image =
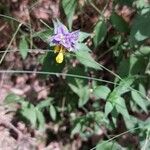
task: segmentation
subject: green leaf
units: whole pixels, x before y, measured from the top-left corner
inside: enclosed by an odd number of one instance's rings
[[[115,28],[120,32],[128,32],[129,30],[129,29],[128,25],[122,17],[117,14],[118,13],[113,12],[110,18],[111,22],[114,27]]]
[[[72,91],[78,95],[79,93],[79,88],[72,84],[68,84],[69,86],[72,90]]]
[[[89,90],[88,86],[86,86],[84,87],[79,90],[79,95],[78,93],[79,97],[79,104],[78,102],[79,107],[81,107],[87,103],[89,99]]]
[[[56,119],[56,115],[57,115],[55,107],[52,105],[50,105],[49,112],[52,119],[53,120],[55,121]]]
[[[121,81],[120,82],[118,86],[113,90],[116,91],[116,92],[119,96],[131,90],[130,87],[133,83],[135,79],[132,77],[129,77],[125,78]]]
[[[53,29],[45,29],[43,30],[38,32],[34,32],[32,36],[33,37],[38,37],[42,39],[43,41],[47,41],[50,37],[50,35],[51,37],[53,33]]]
[[[28,49],[28,44],[26,40],[25,36],[22,36],[20,41],[19,46],[20,53],[23,59],[25,59],[27,57],[28,51],[29,47]]]
[[[114,107],[115,104],[117,103],[115,103],[119,96],[118,93],[119,92],[114,89],[109,95],[107,99],[107,101],[111,102]]]
[[[84,84],[87,84],[83,81],[85,80],[79,79],[74,78],[76,79],[73,80],[71,80],[75,82],[71,82],[68,84],[70,88],[71,88],[73,92],[77,94],[79,97],[79,102],[78,103],[79,107],[81,107],[87,103],[89,99],[89,89],[87,85]]]
[[[118,113],[115,107],[114,108],[111,113],[112,120],[111,127],[113,125],[116,129],[117,127],[117,125]]]
[[[77,43],[76,45],[76,49],[79,51],[89,51],[87,52],[91,51],[85,43]]]
[[[46,100],[44,100],[39,103],[36,107],[39,109],[40,109],[50,106],[51,102],[51,101],[54,99],[50,97]]]
[[[148,59],[149,55],[149,49],[147,47],[143,48],[145,47],[141,47],[141,48],[137,50],[134,54],[130,55],[131,56],[127,59],[123,59],[120,64],[118,68],[118,73],[121,77],[125,77],[134,75],[138,74],[139,75],[143,75],[144,71],[145,73],[147,63],[146,59]]]
[[[111,102],[107,101],[105,105],[105,117],[107,117],[109,113],[113,110],[114,107]]]
[[[99,63],[96,62],[92,57],[89,52],[85,51],[76,51],[76,56],[77,58],[80,62],[81,63],[86,66],[92,68],[96,69],[97,70],[102,70]]]
[[[68,72],[66,73],[71,74],[83,76],[86,76],[87,74],[85,70],[84,66],[78,65],[76,67],[72,67],[72,65],[69,69],[68,67]],[[68,77],[66,77],[66,79],[69,85],[70,83],[76,86],[78,86],[80,81],[81,84],[82,85],[87,85],[88,81],[83,79]],[[77,80],[81,80],[79,81]]]
[[[90,112],[92,115],[93,113],[92,118],[95,120],[93,121],[97,121],[96,122],[101,124],[102,123],[103,125],[104,121],[106,123],[108,123],[108,120],[105,119],[104,114],[102,111],[96,111],[94,112]]]
[[[112,92],[111,93],[108,98],[106,105],[107,104],[106,106],[105,104],[105,113],[106,117],[113,109],[115,107],[118,112],[122,114],[122,115],[128,119],[130,119],[130,117],[127,109],[126,106],[124,99],[121,97],[120,98],[120,93],[117,93],[119,92],[115,90]]]
[[[136,7],[140,9],[149,7],[149,2],[144,0],[137,0],[133,3],[137,6]]]
[[[71,132],[71,135],[73,135],[77,133],[80,133],[82,127],[80,122],[78,123],[77,123]]]
[[[13,93],[11,93],[7,95],[4,102],[7,104],[14,103],[21,103],[19,102],[24,101],[24,98],[17,95]]]
[[[124,78],[128,76],[130,73],[130,60],[128,59],[123,58],[118,66],[118,73],[120,76],[120,77]]]
[[[147,55],[147,58],[150,54],[150,47],[148,46],[142,46],[138,49],[140,50],[138,50],[133,54],[137,56],[135,57],[146,57]]]
[[[30,104],[30,107],[29,108],[25,108],[20,111],[21,115],[25,117],[26,119],[30,121],[30,123],[34,126],[32,127],[36,127],[36,123],[37,119],[36,110],[34,106]]]
[[[93,41],[94,39],[94,42],[95,46],[96,46],[102,43],[107,33],[107,25],[104,20],[100,20],[96,25],[94,29],[94,31],[95,35]]]
[[[118,97],[118,99],[116,99],[115,103],[116,101],[116,103],[115,107],[118,112],[121,113],[124,118],[125,116],[125,119],[130,119],[130,115],[129,114],[126,106],[125,101],[122,97]]]
[[[96,150],[121,150],[122,149],[123,150],[123,148],[118,144],[112,141],[113,142],[103,141],[99,143],[96,145]]]
[[[133,99],[136,104],[140,107],[147,113],[149,111],[147,111],[145,98],[144,98],[136,91],[132,91],[131,94]],[[144,103],[144,101],[145,101],[145,102]]]
[[[147,64],[147,66],[145,70],[145,73],[149,75],[150,75],[150,57],[149,60]]]
[[[101,98],[105,100],[105,98],[106,100],[108,96],[111,91],[107,86],[99,86],[95,88],[93,92],[94,96],[98,99]]]
[[[55,57],[56,59],[56,54],[49,52],[46,54],[45,55],[44,61],[42,67],[42,71],[47,72],[61,72],[64,67],[65,63],[65,60],[64,62],[60,64],[56,63]],[[44,77],[49,75],[42,75]]]
[[[44,129],[45,121],[45,120],[44,116],[42,112],[36,108],[36,114],[38,123],[38,127],[41,131],[42,130]]]
[[[69,26],[70,31],[72,27],[73,18],[77,4],[77,0],[62,0],[62,6],[67,17],[68,24]]]
[[[134,20],[132,25],[131,30],[130,36],[132,43],[134,43],[142,41],[150,37],[150,32],[149,28],[150,24],[150,11],[149,11],[146,13],[137,15]]]
[[[133,0],[115,0],[116,2],[117,3],[118,3],[122,5],[126,5],[131,7],[133,2],[135,1]]]
[[[90,36],[92,35],[89,33],[84,32],[80,31],[79,34],[78,42],[82,42]],[[85,45],[85,44],[84,43],[84,45]]]
[[[139,83],[139,91],[144,95],[142,96],[146,96],[146,90],[143,84]]]

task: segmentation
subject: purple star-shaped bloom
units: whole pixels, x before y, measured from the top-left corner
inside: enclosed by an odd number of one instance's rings
[[[71,32],[69,32],[67,28],[61,23],[57,21],[58,22],[54,22],[54,36],[51,37],[51,42],[56,45],[61,45],[69,51],[73,51],[75,50],[75,46],[79,36],[79,30]]]

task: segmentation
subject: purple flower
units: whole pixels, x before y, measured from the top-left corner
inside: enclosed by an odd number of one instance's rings
[[[71,32],[69,32],[67,28],[63,24],[58,21],[56,22],[54,22],[54,36],[51,37],[51,42],[55,45],[60,45],[64,47],[64,49],[67,49],[69,51],[75,51],[75,47],[79,36],[79,30]]]

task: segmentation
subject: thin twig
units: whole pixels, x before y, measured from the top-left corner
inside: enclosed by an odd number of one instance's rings
[[[22,132],[15,127],[12,123],[7,121],[3,116],[0,116],[0,124],[1,124],[13,130],[17,133],[18,137],[18,140],[20,140],[23,136]]]
[[[7,48],[1,58],[0,63],[1,64],[5,57],[8,51],[9,50],[12,43],[15,38],[17,33],[18,33],[19,30],[22,25],[22,24],[21,22],[18,26],[18,27],[15,32],[10,42],[9,43]]]
[[[60,75],[65,76],[79,78],[91,80],[100,81],[98,82],[103,82],[111,84],[117,85],[119,84],[109,81],[105,80],[92,77],[83,76],[79,75],[71,74],[64,73],[54,72],[50,72],[36,71],[21,70],[0,70],[0,73],[5,73],[3,72],[8,73],[17,73],[24,74],[22,73],[31,74],[36,74],[51,75],[57,75],[55,76],[59,75],[60,77]]]
[[[46,52],[54,52],[54,50],[46,49],[27,49],[29,53],[43,53],[44,54]],[[20,52],[20,50],[18,49],[9,49],[8,53],[10,52],[14,53],[12,52]],[[2,51],[0,51],[0,53],[4,53],[6,50]]]
[[[132,131],[142,128],[140,127],[135,127],[137,128],[133,128],[127,131],[117,135],[110,139],[105,142],[104,142],[98,145],[101,146],[108,143],[113,140],[121,136],[130,132],[131,131]],[[91,149],[89,150],[93,150],[96,149],[96,146]]]

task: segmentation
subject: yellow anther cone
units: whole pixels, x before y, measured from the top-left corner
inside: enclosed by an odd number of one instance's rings
[[[59,52],[61,48],[60,45],[56,45],[54,48],[54,53],[55,53]]]
[[[56,62],[58,63],[62,63],[63,62],[64,56],[63,52],[59,52],[56,58]]]

